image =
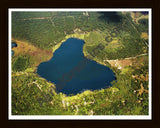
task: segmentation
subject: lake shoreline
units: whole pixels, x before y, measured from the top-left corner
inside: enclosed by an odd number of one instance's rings
[[[77,38],[73,37],[69,37],[66,41],[62,42],[55,47],[54,51],[53,56],[49,61],[40,63],[40,64],[37,69],[37,73],[42,77],[58,85],[57,88],[58,92],[63,92],[61,93],[69,94],[73,93],[75,94],[79,93],[82,89],[97,90],[95,89],[105,88],[113,85],[110,83],[116,79],[115,73],[108,67],[96,62],[96,61],[86,58],[83,51],[84,40]],[[79,65],[79,61],[83,60],[84,58],[90,62],[84,62],[88,64],[83,68],[80,68],[82,64]],[[73,72],[76,72],[76,76],[75,74],[72,80]],[[59,84],[60,86],[62,82],[63,84],[62,88],[59,88]],[[75,66],[77,67],[75,70]]]
[[[37,76],[43,78],[44,80],[44,78],[40,76],[37,72],[37,69],[40,63],[49,61],[54,55],[54,53],[67,39],[71,38],[80,39],[78,40],[83,40],[84,41],[83,50],[82,51],[85,58],[91,61],[95,61],[98,65],[102,65],[106,67],[108,67],[103,63],[94,59],[93,60],[89,58],[85,55],[84,46],[86,42],[85,43],[84,37],[86,34],[90,34],[88,33],[84,33],[80,34],[74,33],[76,34],[67,35],[64,40],[63,40],[55,46],[53,48],[52,46],[52,51],[49,58],[44,60],[45,61],[42,61],[36,64],[37,65],[31,68],[37,68],[33,71],[36,72]],[[18,42],[18,45],[20,41],[21,42],[28,44],[27,45],[29,44],[30,45],[32,44],[28,42],[15,39],[12,38],[12,41]],[[28,52],[30,51],[27,51],[26,54],[30,54]],[[33,44],[33,50],[35,46]],[[51,81],[46,80],[49,82]],[[43,50],[45,49],[40,49]],[[86,91],[82,92],[83,93]],[[55,83],[54,85],[56,85]],[[104,87],[103,89],[105,89]],[[112,71],[112,68],[111,69]]]

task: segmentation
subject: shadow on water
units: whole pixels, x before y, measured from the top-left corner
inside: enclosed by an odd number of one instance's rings
[[[99,18],[99,19],[107,21],[108,23],[112,22],[113,23],[117,23],[121,22],[122,16],[119,15],[118,12],[100,12],[98,13],[102,14]]]

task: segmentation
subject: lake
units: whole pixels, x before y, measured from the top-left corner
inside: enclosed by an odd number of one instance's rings
[[[17,47],[17,44],[14,42],[12,42],[11,47],[14,48],[12,47]],[[12,50],[11,53],[12,57],[14,55],[14,51]]]
[[[49,61],[40,63],[40,64],[37,69],[37,73],[38,73],[40,77],[42,77],[55,84],[56,86],[57,92],[61,92],[67,94],[75,94],[80,93],[86,90],[95,90],[105,88],[112,86],[111,82],[115,80],[116,80],[115,74],[112,70],[105,66],[101,65],[96,62],[92,60],[90,60],[84,57],[83,50],[83,46],[85,42],[82,40],[74,38],[70,38],[63,42],[62,44],[53,54],[53,56]]]

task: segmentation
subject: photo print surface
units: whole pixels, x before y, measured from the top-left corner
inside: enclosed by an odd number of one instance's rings
[[[9,9],[9,95],[9,119],[151,119],[151,45],[151,9]]]

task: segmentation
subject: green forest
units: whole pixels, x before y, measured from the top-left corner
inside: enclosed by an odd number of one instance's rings
[[[128,12],[124,13],[120,12],[12,12],[12,40],[16,42],[16,40],[27,42],[37,48],[43,50],[53,50],[57,45],[62,43],[67,37],[72,37],[73,34],[78,38],[83,39],[85,43],[83,49],[84,55],[88,58],[96,61],[110,68],[115,72],[117,79],[115,84],[111,87],[99,90],[87,90],[76,95],[71,94],[68,96],[65,94],[56,92],[56,86],[52,83],[38,76],[36,72],[35,59],[32,55],[26,52],[21,54],[16,54],[12,56],[12,115],[148,115],[149,113],[149,65],[148,44],[149,46],[148,37],[148,19],[142,12],[133,13],[135,12]],[[127,61],[129,57],[129,62],[133,62],[131,64],[127,64],[120,70],[107,60]],[[135,23],[133,19],[137,21]]]

